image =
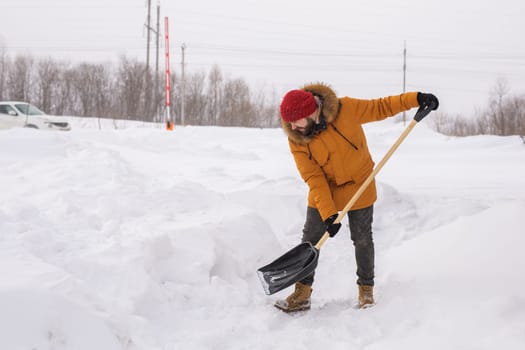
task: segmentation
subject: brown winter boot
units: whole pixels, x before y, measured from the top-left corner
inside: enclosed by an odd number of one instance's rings
[[[363,285],[358,285],[359,292],[358,299],[359,304],[359,308],[366,308],[371,306],[374,304],[373,291],[373,286]]]
[[[287,313],[306,310],[310,309],[310,298],[312,291],[311,286],[299,282],[295,284],[295,291],[289,296],[284,300],[277,300],[274,305],[277,308]]]

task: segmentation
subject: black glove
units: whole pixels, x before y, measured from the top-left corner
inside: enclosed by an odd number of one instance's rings
[[[431,109],[436,111],[439,105],[439,102],[436,96],[432,94],[418,92],[417,96],[417,100],[419,104],[419,106],[424,108],[428,107],[432,107]]]
[[[327,230],[330,236],[330,237],[334,237],[342,226],[341,223],[334,224],[335,219],[338,217],[338,214],[334,214],[325,220],[324,222],[326,226],[325,232]]]

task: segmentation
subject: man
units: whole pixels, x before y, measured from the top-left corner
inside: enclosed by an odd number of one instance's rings
[[[344,97],[338,98],[335,93],[329,86],[322,84],[310,84],[299,90],[289,91],[284,97],[280,106],[280,115],[283,128],[288,136],[290,148],[301,176],[309,187],[307,212],[303,231],[302,242],[310,241],[314,245],[327,230],[333,238],[340,228],[342,224],[334,224],[338,211],[342,210],[373,170],[374,163],[369,152],[362,124],[387,118],[414,107],[425,106],[437,109],[438,99],[432,94],[413,92],[377,99],[367,100]],[[373,304],[374,268],[374,245],[372,237],[373,205],[377,197],[374,180],[363,193],[348,213],[351,238],[354,244],[357,267],[358,302],[361,309]],[[310,309],[310,299],[314,277],[313,273],[295,285],[295,290],[286,300],[279,300],[274,304],[285,313]]]

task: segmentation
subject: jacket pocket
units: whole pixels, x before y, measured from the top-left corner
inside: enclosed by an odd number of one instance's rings
[[[333,160],[331,156],[330,151],[323,145],[317,145],[317,147],[312,147],[310,149],[312,157],[322,170],[329,183],[335,183],[336,173],[335,175]]]
[[[368,159],[356,172],[353,176],[354,179],[356,183],[363,183],[372,172],[373,171],[374,163],[371,159]]]
[[[320,167],[322,167],[326,165],[329,159],[329,151],[324,147],[309,147],[309,149],[311,156]]]

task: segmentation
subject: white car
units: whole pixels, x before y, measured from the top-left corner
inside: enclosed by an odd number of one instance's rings
[[[67,131],[72,129],[67,121],[61,120],[57,117],[47,115],[36,107],[26,102],[17,102],[9,101],[7,102],[0,102],[0,129],[16,127],[27,127],[48,130],[58,130]]]

